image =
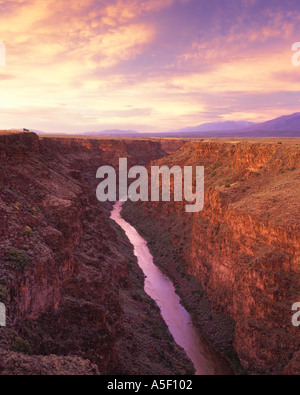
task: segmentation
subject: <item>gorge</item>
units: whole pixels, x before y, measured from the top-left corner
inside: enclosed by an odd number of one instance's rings
[[[39,137],[33,133],[4,132],[0,132],[0,302],[7,306],[7,327],[0,329],[0,374],[194,374],[194,367],[182,348],[175,343],[156,305],[144,291],[144,276],[139,267],[131,244],[122,231],[110,218],[111,204],[98,202],[96,198],[96,172],[99,166],[118,166],[119,158],[128,158],[128,166],[205,166],[205,207],[201,213],[185,213],[183,202],[127,202],[124,206],[124,219],[135,227],[148,242],[155,264],[173,281],[185,308],[190,314],[197,329],[218,352],[228,359],[237,373],[280,374],[300,374],[299,329],[291,324],[291,306],[299,300],[299,257],[300,253],[299,220],[299,184],[300,152],[297,140],[286,141],[282,144],[273,141],[198,141],[179,139],[104,139]]]
[[[172,282],[154,265],[153,258],[147,246],[147,243],[132,226],[122,219],[121,215],[123,202],[117,202],[114,206],[111,217],[125,232],[128,238],[134,247],[134,253],[138,260],[138,263],[145,276],[145,292],[156,302],[160,309],[162,315],[176,343],[184,349],[187,355],[193,363],[197,375],[219,375],[232,372],[227,365],[217,353],[213,352],[203,338],[199,334],[193,325],[192,320],[188,312],[183,307]]]

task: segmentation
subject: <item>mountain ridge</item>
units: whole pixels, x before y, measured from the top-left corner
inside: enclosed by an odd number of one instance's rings
[[[223,121],[205,123],[195,126],[186,127],[181,129],[162,132],[140,132],[132,130],[111,129],[100,131],[73,133],[79,136],[101,137],[141,137],[148,138],[152,137],[203,138],[216,138],[221,137],[225,138],[242,137],[246,138],[257,137],[300,137],[300,111],[292,114],[283,116],[261,123],[257,123],[246,121]],[[32,129],[27,129],[39,135],[54,134]],[[62,135],[68,135],[65,133],[58,133]],[[25,130],[23,129],[10,129],[13,130]]]

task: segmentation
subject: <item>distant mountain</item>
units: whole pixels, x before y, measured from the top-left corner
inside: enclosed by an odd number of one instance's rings
[[[248,128],[247,130],[259,130],[263,131],[282,132],[300,132],[300,112],[291,115],[285,116],[284,116],[262,123],[255,125],[255,127]]]
[[[185,128],[173,131],[166,132],[159,134],[152,134],[152,136],[190,138],[223,138],[242,137],[246,138],[257,137],[300,137],[300,113],[295,113],[295,114],[284,116],[262,123],[254,123],[243,121],[231,121],[211,123],[206,123],[198,126]],[[141,135],[146,137],[146,134]]]
[[[226,131],[239,130],[245,128],[250,127],[255,125],[255,123],[246,121],[219,121],[221,122],[216,122],[206,123],[193,127],[189,127],[181,129],[175,131],[165,132],[166,133],[192,133],[199,132],[220,131]]]
[[[121,130],[117,129],[89,132],[74,133],[74,135],[82,136],[101,137],[142,137],[149,138],[154,137],[197,138],[213,138],[218,137],[223,138],[242,137],[246,138],[255,137],[300,137],[300,112],[297,113],[281,117],[262,123],[256,123],[245,121],[229,121],[205,123],[197,126],[184,128],[172,131],[151,133],[141,133],[131,130]],[[49,134],[39,130],[29,129],[30,131],[40,135]],[[11,129],[14,130],[24,130],[22,129]]]

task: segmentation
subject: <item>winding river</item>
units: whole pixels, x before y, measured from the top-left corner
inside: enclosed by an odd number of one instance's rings
[[[134,253],[137,258],[140,267],[146,277],[145,284],[145,292],[156,302],[160,309],[161,314],[169,329],[176,343],[184,349],[187,355],[193,363],[196,371],[196,375],[222,375],[231,374],[230,369],[222,358],[210,348],[205,339],[201,338],[198,333],[192,322],[191,316],[182,305],[179,297],[171,280],[162,273],[158,267],[154,264],[153,257],[150,252],[146,242],[139,234],[136,229],[124,220],[121,216],[123,202],[117,202],[114,206],[111,217],[125,232],[128,238],[134,247]]]

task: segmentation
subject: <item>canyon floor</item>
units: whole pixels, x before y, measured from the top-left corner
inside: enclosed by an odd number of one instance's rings
[[[100,204],[96,198],[96,170],[103,165],[118,167],[118,158],[127,157],[130,165],[205,166],[205,209],[199,214],[185,214],[183,203],[127,203],[124,217],[139,230],[149,243],[156,264],[174,280],[185,307],[189,310],[199,331],[218,352],[228,359],[236,373],[259,374],[300,374],[300,330],[291,325],[291,306],[300,299],[300,224],[299,217],[300,139],[242,140],[133,139],[95,139],[72,137],[38,137],[35,133],[2,132],[0,136],[0,299],[7,307],[7,327],[0,329],[0,374],[194,374],[193,366],[181,348],[176,345],[155,304],[144,292],[144,278],[126,236],[109,218],[111,203]]]

